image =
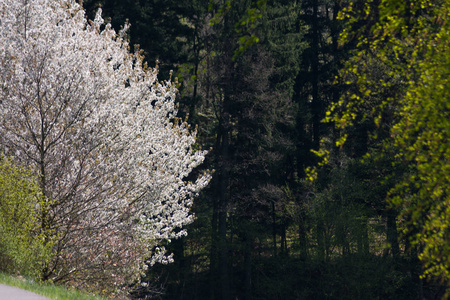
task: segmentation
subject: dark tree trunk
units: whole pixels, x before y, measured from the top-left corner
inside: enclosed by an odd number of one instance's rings
[[[227,128],[223,128],[221,151],[222,155],[221,168],[221,173],[219,176],[219,185],[220,189],[219,200],[218,225],[218,244],[219,248],[218,250],[219,254],[218,267],[220,284],[221,296],[222,300],[230,300],[230,288],[228,266],[228,256],[227,233],[227,218],[228,196],[228,169],[227,165],[228,159],[228,132]],[[228,123],[227,119],[226,123]]]
[[[272,202],[272,236],[273,254],[274,258],[277,254],[277,249],[276,234],[276,230],[277,228],[276,223],[276,219],[275,204],[276,203]]]
[[[312,29],[312,42],[311,46],[313,55],[311,59],[311,66],[312,70],[311,74],[312,92],[312,100],[311,104],[312,116],[312,137],[313,145],[314,149],[318,149],[320,140],[320,121],[322,118],[320,111],[321,103],[320,103],[318,87],[319,81],[319,47],[318,10],[318,1],[313,1]]]
[[[390,249],[393,257],[395,258],[393,259],[398,259],[400,254],[400,252],[398,240],[398,235],[396,219],[396,212],[393,210],[388,210],[387,213],[387,223],[386,227],[387,233],[387,240],[390,245]]]
[[[302,260],[306,260],[308,257],[308,252],[307,237],[307,233],[304,224],[302,216],[301,219],[299,222],[299,241],[300,255],[300,259]]]
[[[249,232],[245,236],[244,245],[245,249],[244,258],[244,299],[246,300],[251,300],[252,298],[252,244],[252,239]]]
[[[325,237],[325,230],[324,225],[322,220],[317,220],[316,228],[317,248],[317,257],[319,261],[325,261],[326,252]]]

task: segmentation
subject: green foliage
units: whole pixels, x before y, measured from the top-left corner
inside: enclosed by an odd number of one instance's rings
[[[209,7],[209,12],[214,12],[212,17],[209,22],[210,26],[218,25],[226,19],[234,19],[234,31],[237,36],[237,43],[238,47],[234,51],[233,60],[235,60],[254,45],[260,42],[260,33],[257,33],[257,29],[260,25],[260,21],[266,9],[267,0],[247,1],[245,4],[241,2],[228,0],[223,3],[216,3],[215,1],[211,1]],[[235,10],[237,6],[239,9]]]
[[[404,214],[408,219],[411,227],[419,230],[416,234],[414,240],[423,244],[423,250],[419,256],[425,266],[425,275],[433,275],[441,277],[450,282],[450,221],[448,217],[450,213],[450,102],[450,87],[448,83],[450,72],[450,54],[448,50],[450,46],[450,17],[449,10],[450,1],[436,17],[447,21],[437,30],[425,30],[419,37],[427,42],[426,49],[416,49],[414,55],[423,57],[416,60],[419,79],[409,82],[408,89],[405,96],[402,100],[401,119],[395,126],[392,131],[395,144],[400,150],[397,158],[411,163],[412,167],[411,173],[399,185],[394,192],[393,203],[401,206],[405,209]],[[429,37],[422,37],[425,33]]]
[[[406,224],[405,234],[421,249],[419,257],[424,267],[424,276],[438,278],[450,283],[450,220],[448,216],[450,212],[450,106],[448,78],[450,74],[450,23],[450,1],[420,1],[408,2],[392,0],[383,0],[377,6],[372,0],[361,6],[355,1],[342,13],[342,18],[349,18],[348,26],[341,36],[342,44],[357,39],[359,48],[342,73],[341,78],[349,87],[350,92],[331,108],[331,118],[339,128],[344,129],[362,120],[372,119],[377,127],[385,127],[385,136],[379,136],[383,141],[383,155],[394,152],[396,165],[407,166],[407,171],[397,180],[397,184],[390,192],[389,202],[400,209],[400,216]],[[356,29],[357,24],[366,24]]]
[[[11,159],[4,157],[0,157],[0,270],[11,273],[18,273],[38,278],[51,253],[51,243],[46,239],[46,235],[41,228],[41,220],[40,215],[45,199],[41,192],[37,183],[37,179],[27,170],[15,164]]]

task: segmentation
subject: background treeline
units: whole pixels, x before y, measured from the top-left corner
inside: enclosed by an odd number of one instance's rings
[[[397,163],[397,153],[384,142],[396,122],[395,101],[378,115],[379,103],[405,93],[405,82],[410,79],[386,64],[376,60],[386,47],[372,48],[363,55],[356,55],[361,47],[361,37],[369,37],[381,13],[376,9],[382,1],[353,1],[354,17],[350,21],[337,17],[349,5],[349,1],[335,0],[236,0],[218,1],[190,0],[88,0],[83,3],[91,19],[100,5],[105,18],[111,17],[113,26],[118,30],[127,20],[132,24],[128,35],[132,44],[139,44],[152,67],[157,59],[161,79],[168,79],[170,69],[179,82],[180,115],[199,128],[198,148],[211,149],[203,168],[215,170],[213,180],[194,205],[196,220],[188,229],[189,236],[171,242],[168,246],[174,254],[175,264],[153,267],[142,280],[149,284],[136,289],[135,298],[190,299],[434,299],[445,296],[446,283],[442,281],[421,279],[422,270],[418,257],[421,245],[410,241],[411,232],[403,230],[409,223],[399,216],[400,210],[385,199],[401,177],[410,170],[408,165]],[[361,91],[359,79],[369,78],[374,82],[384,82],[375,93],[368,93],[360,110],[373,113],[351,115],[349,126],[334,126],[339,121],[346,122],[346,114],[334,109],[335,117],[324,123],[330,106],[353,97]],[[344,28],[353,28],[355,34],[342,39],[338,37]],[[356,72],[339,73],[359,65],[364,66],[365,74]],[[321,154],[328,162],[313,170],[321,160],[314,152]]]

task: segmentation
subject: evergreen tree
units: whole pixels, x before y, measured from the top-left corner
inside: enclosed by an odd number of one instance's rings
[[[93,18],[98,8],[102,8],[104,18],[110,19],[113,27],[118,31],[127,21],[131,26],[129,32],[130,43],[131,47],[138,45],[144,51],[143,54],[150,65],[158,64],[160,71],[160,76],[161,80],[168,79],[170,70],[176,70],[178,66],[188,60],[188,53],[185,45],[194,33],[194,29],[189,25],[189,20],[196,19],[196,11],[192,1],[162,0],[141,1],[127,0],[83,0],[83,6],[87,11],[89,17]]]

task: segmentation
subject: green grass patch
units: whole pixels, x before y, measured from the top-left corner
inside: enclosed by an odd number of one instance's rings
[[[93,300],[105,299],[107,298],[97,297],[75,290],[68,289],[65,287],[52,284],[36,282],[32,280],[21,277],[20,278],[11,276],[0,272],[0,283],[5,285],[14,286],[22,289],[27,290],[46,297],[57,300]]]

